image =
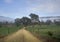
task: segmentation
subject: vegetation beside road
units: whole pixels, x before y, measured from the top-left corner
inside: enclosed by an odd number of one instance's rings
[[[41,21],[39,20],[39,16],[35,14],[32,13],[28,16],[30,16],[30,18],[26,17],[18,18],[16,18],[14,23],[2,22],[0,22],[0,38],[2,38],[6,36],[14,33],[15,32],[16,32],[24,27],[27,27],[23,29],[25,29],[29,31],[40,39],[42,36],[43,39],[47,39],[45,38],[49,39],[48,42],[50,40],[51,42],[50,38],[51,39],[53,40],[54,38],[54,41],[55,42],[56,39],[57,41],[56,42],[60,40],[60,21],[58,21],[54,20],[53,22],[50,20],[49,19],[45,21]],[[47,41],[46,40],[46,42],[47,42]]]
[[[5,27],[0,27],[0,37],[6,36],[10,34],[12,34],[22,28],[22,26],[16,27],[18,26],[13,26],[7,27],[9,26],[3,26]]]
[[[60,26],[57,25],[41,25],[41,26],[40,25],[34,25],[34,26],[27,26],[26,30],[30,31],[33,34],[38,37],[38,38],[41,39],[41,36],[43,39],[52,39],[52,41],[51,42],[54,41],[55,42],[59,41],[60,42]],[[57,40],[55,41],[55,40]],[[44,41],[44,42],[46,42]],[[54,40],[53,40],[54,39]]]

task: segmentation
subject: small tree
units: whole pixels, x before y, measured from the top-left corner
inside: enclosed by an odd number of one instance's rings
[[[0,27],[2,27],[2,22],[0,22]]]
[[[54,24],[59,25],[60,25],[60,21],[58,21],[54,20]]]
[[[16,26],[19,26],[20,24],[20,19],[18,18],[16,18],[15,21]]]
[[[46,23],[48,25],[49,25],[53,22],[51,20],[47,20]]]

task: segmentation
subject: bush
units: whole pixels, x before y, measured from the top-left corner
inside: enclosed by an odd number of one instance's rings
[[[2,22],[0,22],[0,27],[2,27]]]
[[[53,35],[53,33],[49,31],[48,30],[48,34],[51,38]]]
[[[0,24],[0,27],[2,27],[2,24]]]

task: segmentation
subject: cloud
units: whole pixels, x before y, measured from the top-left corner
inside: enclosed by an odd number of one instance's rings
[[[7,3],[12,3],[14,1],[12,0],[4,0],[6,4]]]
[[[56,13],[60,12],[60,4],[59,6],[60,3],[57,3],[60,1],[58,0],[55,1],[49,0],[44,1],[40,0],[35,0],[35,2],[34,4],[32,0],[30,0],[32,1],[28,0],[32,3],[28,3],[30,6],[29,5],[30,11],[36,12],[37,11],[45,13],[55,13],[56,11]],[[41,3],[40,4],[40,2],[41,2]],[[35,3],[36,3],[36,4],[35,5]]]

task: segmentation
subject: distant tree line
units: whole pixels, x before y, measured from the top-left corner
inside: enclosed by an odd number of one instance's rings
[[[60,21],[53,20],[55,21],[53,22],[50,20],[46,20],[46,22],[42,21],[40,21],[39,16],[33,13],[32,13],[28,16],[30,16],[30,18],[28,17],[16,18],[14,23],[10,23],[6,21],[7,22],[0,22],[0,27],[2,27],[8,25],[13,25],[13,24],[17,26],[23,25],[24,26],[32,25],[36,25],[37,24],[41,26],[42,25],[52,25],[50,24],[60,25]]]
[[[50,20],[46,20],[46,22],[42,21],[39,20],[39,16],[33,13],[32,13],[28,16],[30,16],[30,18],[26,17],[18,18],[15,19],[15,22],[16,26],[25,25],[23,26],[32,25],[37,25],[35,24],[41,25],[45,25],[43,24],[48,25],[54,24],[59,25],[60,25],[60,21],[53,20],[55,21],[53,22]]]
[[[0,22],[0,27],[6,27],[7,25],[7,27],[11,25],[11,26],[15,24],[7,21],[4,22]]]
[[[39,16],[35,14],[32,13],[28,16],[30,16],[30,18],[26,17],[18,18],[15,19],[15,23],[17,26],[24,25],[25,26],[35,24],[39,24],[40,20],[39,22]]]

